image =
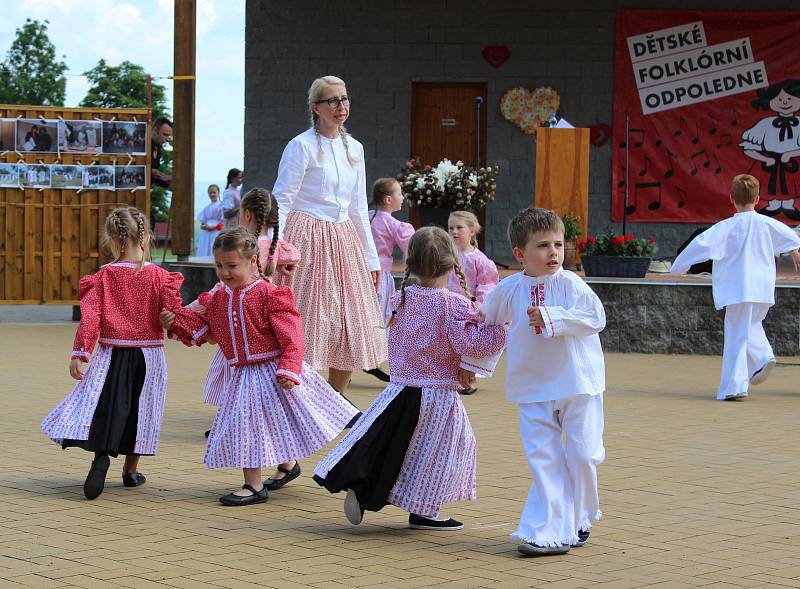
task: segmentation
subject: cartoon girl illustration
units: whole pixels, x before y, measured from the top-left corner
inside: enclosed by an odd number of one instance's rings
[[[771,110],[777,115],[763,118],[742,134],[742,141],[739,145],[747,156],[762,163],[762,169],[770,174],[767,193],[769,201],[767,207],[761,210],[761,213],[771,216],[781,213],[793,220],[800,220],[800,212],[795,207],[796,194],[790,198],[787,179],[787,175],[797,172],[800,165],[794,158],[800,154],[800,120],[796,114],[800,109],[800,80],[788,79],[757,91],[757,98],[750,103],[756,110]]]

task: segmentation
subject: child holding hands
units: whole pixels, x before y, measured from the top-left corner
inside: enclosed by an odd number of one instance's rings
[[[261,268],[257,237],[242,227],[221,232],[215,241],[213,251],[218,277],[225,286],[212,293],[201,295],[198,300],[204,309],[203,316],[186,308],[177,309],[175,318],[168,314],[164,319],[168,324],[173,320],[170,333],[188,345],[200,345],[211,336],[216,340],[230,367],[220,405],[209,435],[204,462],[210,468],[242,468],[245,482],[241,490],[221,497],[219,502],[231,506],[243,506],[266,501],[269,495],[267,482],[261,481],[261,468],[272,465],[292,463],[317,451],[340,433],[358,411],[302,361],[303,335],[300,315],[294,304],[294,297],[289,287],[277,286],[253,275],[252,267]]]
[[[593,523],[600,518],[596,467],[604,461],[603,432],[603,393],[605,386],[604,358],[598,333],[605,327],[605,313],[599,298],[579,276],[563,269],[564,228],[561,219],[551,211],[529,206],[510,221],[508,232],[514,255],[525,270],[503,280],[487,297],[481,308],[487,323],[513,322],[509,331],[506,386],[508,400],[518,405],[522,443],[534,478],[517,530],[511,537],[521,541],[517,550],[526,555],[563,554],[587,541]],[[490,370],[496,362],[464,357],[464,363]],[[566,433],[566,446],[561,440]]]

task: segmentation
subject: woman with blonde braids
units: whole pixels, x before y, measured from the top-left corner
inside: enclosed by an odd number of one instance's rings
[[[167,371],[163,348],[163,331],[159,321],[160,310],[181,308],[180,288],[183,280],[182,274],[168,272],[148,261],[150,237],[148,220],[139,210],[131,207],[115,209],[105,221],[103,245],[114,261],[92,275],[81,278],[79,285],[81,319],[75,337],[69,371],[78,382],[72,391],[43,421],[42,430],[63,448],[78,447],[96,453],[84,485],[86,499],[94,499],[102,493],[111,456],[126,455],[122,476],[124,487],[135,487],[145,483],[145,477],[137,471],[140,455],[156,455],[166,392]],[[90,363],[85,372],[81,366]]]
[[[308,106],[312,126],[290,141],[283,152],[273,192],[280,207],[280,220],[284,238],[303,252],[303,261],[291,278],[279,277],[277,282],[291,286],[297,297],[298,307],[302,315],[306,343],[305,360],[316,369],[329,369],[329,383],[341,393],[346,390],[352,371],[376,369],[387,357],[385,333],[376,291],[380,270],[380,264],[369,224],[363,146],[349,135],[344,125],[349,115],[351,103],[344,82],[335,76],[327,76],[313,81],[308,93]]]
[[[474,434],[457,390],[469,384],[473,374],[461,361],[461,357],[485,358],[497,354],[506,344],[505,326],[485,325],[472,301],[447,289],[448,274],[454,269],[462,276],[454,243],[445,231],[436,227],[426,227],[417,231],[409,242],[406,272],[400,292],[393,297],[393,310],[388,332],[390,383],[341,441],[316,467],[314,479],[332,493],[348,490],[344,505],[345,516],[353,524],[361,523],[364,510],[377,511],[389,503],[409,512],[409,527],[430,530],[455,530],[463,528],[462,522],[441,516],[440,510],[445,503],[476,499],[476,448]],[[411,276],[417,281],[411,286],[406,286]]]

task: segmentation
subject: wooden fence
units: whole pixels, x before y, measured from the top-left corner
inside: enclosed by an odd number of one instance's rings
[[[146,189],[127,189],[113,190],[0,187],[0,304],[29,304],[33,303],[76,304],[80,276],[96,271],[104,261],[99,254],[99,239],[106,215],[115,207],[134,205],[149,216],[150,206],[150,125],[148,125],[145,146],[146,155],[17,152],[13,149],[0,152],[0,163],[24,163],[102,165],[144,165]],[[77,120],[130,121],[147,122],[147,109],[101,109],[0,105],[0,117],[5,119],[30,118]]]

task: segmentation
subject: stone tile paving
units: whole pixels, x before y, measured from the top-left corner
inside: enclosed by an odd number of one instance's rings
[[[482,382],[479,393],[465,399],[479,442],[479,500],[452,505],[446,512],[466,522],[464,531],[440,534],[406,529],[406,514],[393,507],[366,516],[362,526],[350,527],[342,513],[342,497],[328,495],[309,478],[318,455],[303,461],[304,475],[264,504],[241,509],[221,507],[216,498],[242,484],[238,470],[207,470],[202,464],[204,432],[214,413],[200,401],[200,387],[214,349],[190,350],[169,342],[170,387],[159,454],[140,463],[149,480],[143,487],[128,490],[121,485],[119,459],[112,464],[105,493],[92,503],[83,499],[82,486],[90,455],[77,449],[62,452],[39,432],[39,421],[72,385],[66,369],[74,325],[0,325],[0,354],[3,378],[0,413],[4,450],[0,458],[0,587],[271,588],[512,588],[799,587],[800,429],[800,359],[786,358],[767,382],[742,403],[715,402],[719,357],[609,354],[605,439],[608,457],[599,474],[604,515],[587,545],[560,557],[532,559],[518,555],[508,535],[514,528],[530,481],[521,450],[514,407],[504,402],[502,377]],[[365,374],[356,374],[351,398],[364,407],[379,392],[379,383]]]

